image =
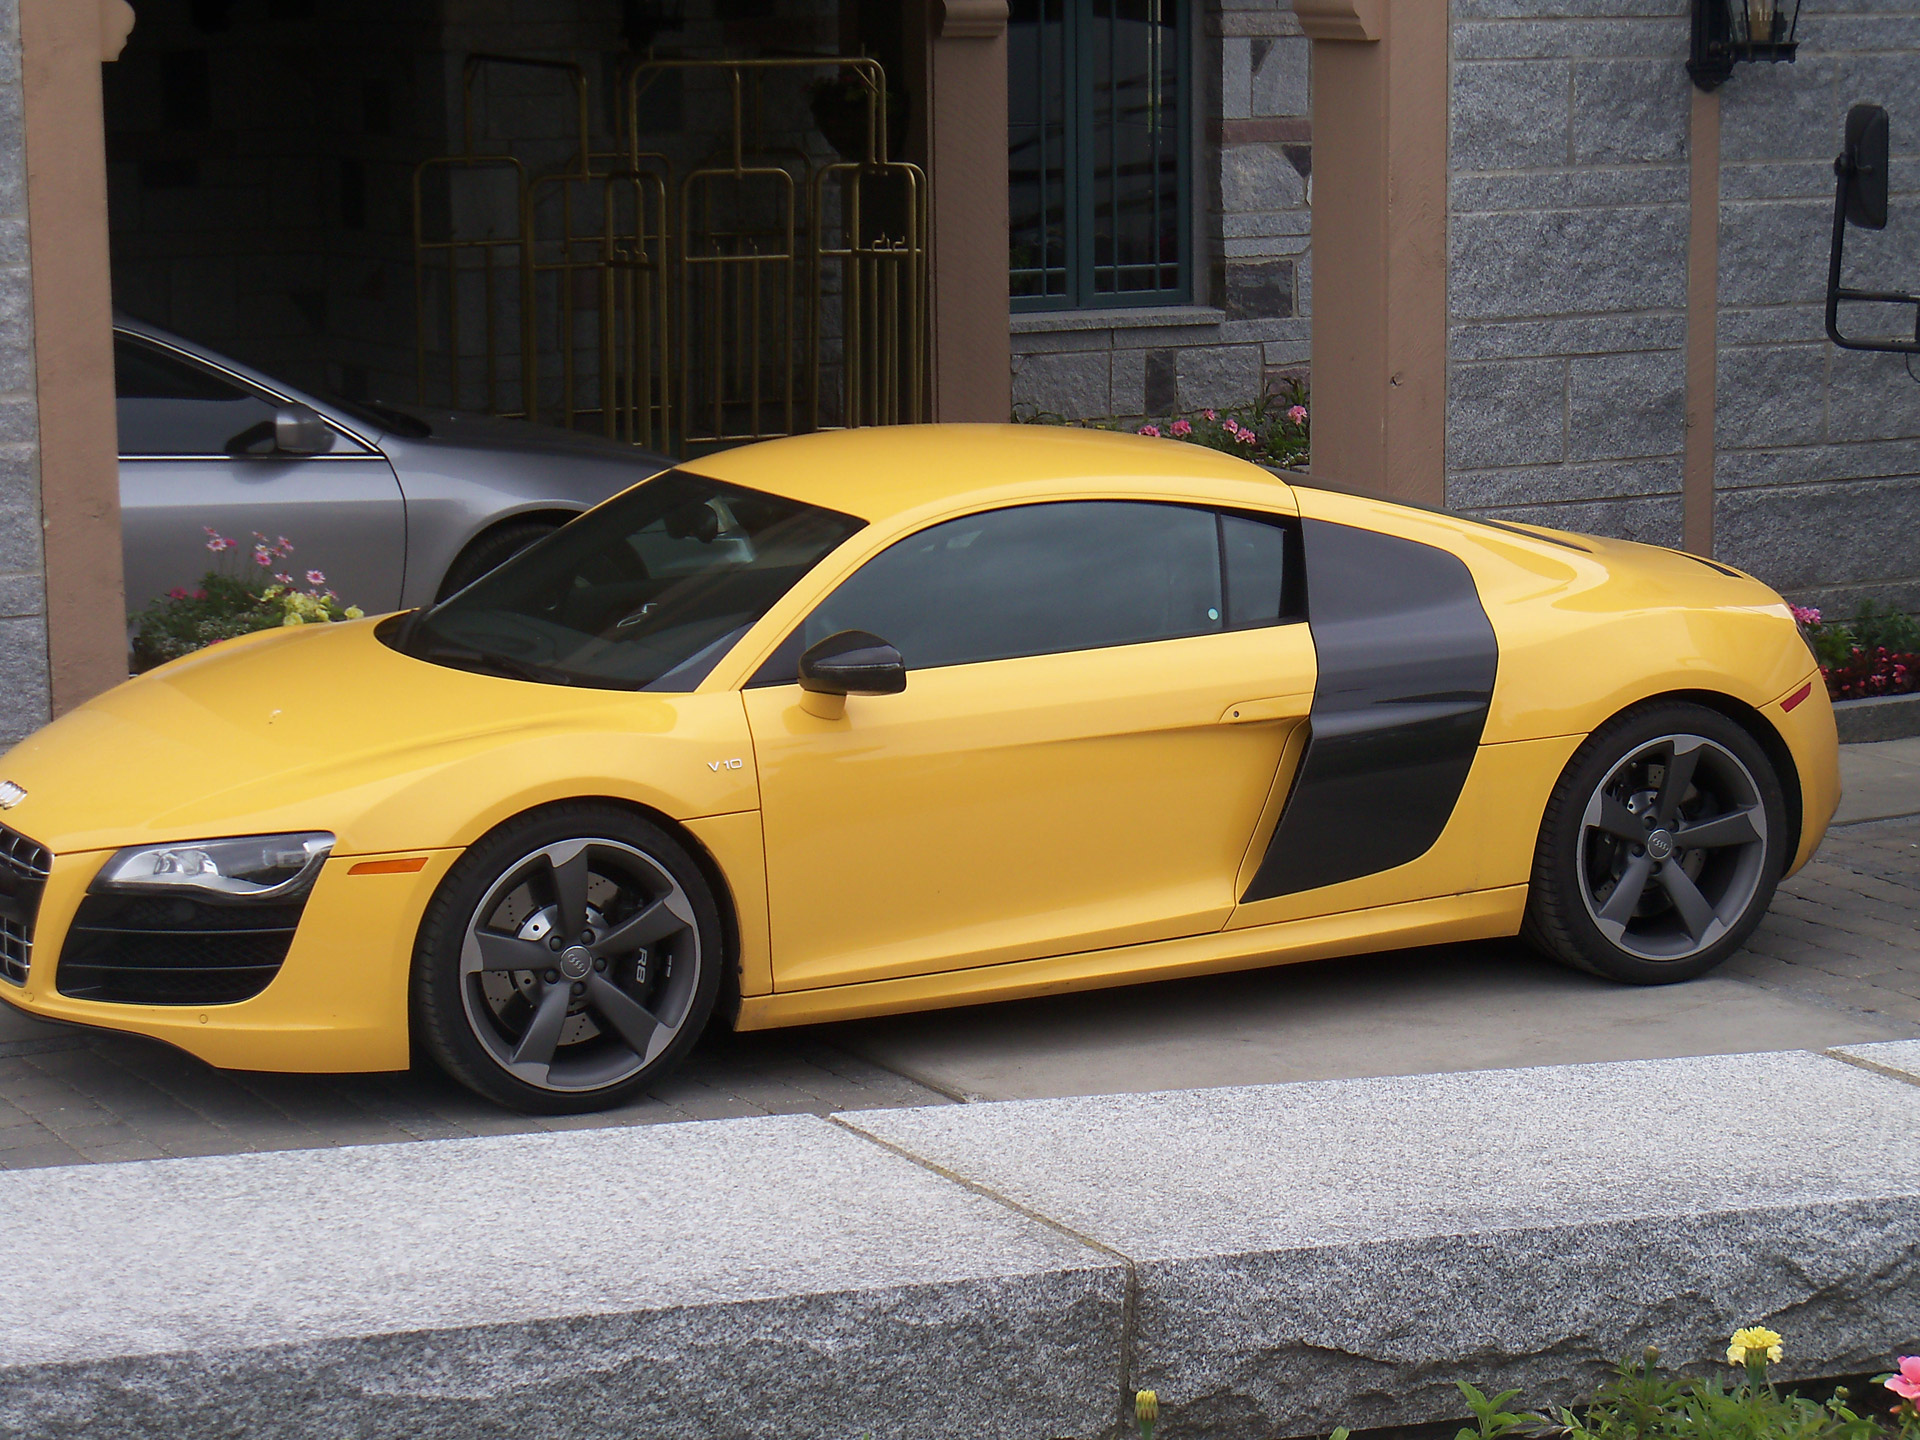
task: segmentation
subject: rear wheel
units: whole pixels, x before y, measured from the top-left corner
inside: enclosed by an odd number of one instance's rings
[[[1640,984],[1671,983],[1705,974],[1740,946],[1764,916],[1784,866],[1788,824],[1781,783],[1764,751],[1744,729],[1717,711],[1689,703],[1661,702],[1624,713],[1588,737],[1563,774],[1542,821],[1523,934],[1554,959],[1618,981]]]
[[[416,1030],[425,1049],[453,1078],[499,1103],[531,1113],[578,1113],[617,1104],[674,1067],[690,1050],[711,1013],[719,987],[723,942],[715,903],[703,876],[683,847],[661,829],[617,807],[584,803],[550,807],[504,824],[475,845],[451,870],[428,908],[417,945],[413,989]]]

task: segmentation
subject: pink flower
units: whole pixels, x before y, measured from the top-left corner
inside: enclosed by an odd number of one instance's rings
[[[264,568],[270,567],[274,557],[267,550],[256,550],[254,556],[255,563]]]
[[[204,600],[208,598],[207,593],[204,589],[196,589],[192,594],[191,598],[198,600]]]
[[[1821,611],[1816,608],[1806,607],[1790,604],[1789,608],[1796,622],[1809,625],[1821,623]]]
[[[320,586],[325,584],[326,578],[319,569],[311,569],[306,572],[306,583],[311,586]]]
[[[1241,429],[1236,436],[1237,441],[1242,444],[1250,445],[1257,442],[1257,435],[1249,429]]]
[[[1192,434],[1192,426],[1190,422],[1184,419],[1176,419],[1169,428],[1169,434],[1175,438],[1186,438]]]
[[[1213,409],[1209,408],[1202,411],[1203,417],[1208,421],[1217,421],[1218,417],[1217,412]]]
[[[1883,1382],[1885,1387],[1908,1402],[1920,1402],[1920,1356],[1908,1356],[1897,1359],[1898,1372],[1887,1376]]]
[[[1296,424],[1305,424],[1308,418],[1308,411],[1306,407],[1296,404],[1288,409],[1286,413],[1288,420]]]
[[[1161,433],[1157,425],[1150,423],[1142,425],[1136,432],[1142,436],[1159,437]]]
[[[176,587],[168,592],[168,598],[174,600],[182,600],[188,598],[189,592],[182,587]]]

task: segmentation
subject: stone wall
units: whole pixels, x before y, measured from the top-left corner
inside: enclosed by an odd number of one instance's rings
[[[1113,416],[1130,419],[1246,403],[1284,376],[1305,373],[1309,356],[1311,116],[1308,42],[1287,0],[1209,0],[1198,28],[1192,97],[1200,123],[1192,191],[1196,212],[1192,304],[1148,309],[1017,313],[1010,320],[1015,412],[1043,412],[1077,419]]]
[[[1685,0],[1452,0],[1454,58],[1450,118],[1448,504],[1460,508],[1669,544],[1681,541],[1690,83],[1683,68],[1689,35]],[[1920,591],[1920,391],[1897,358],[1841,352],[1825,340],[1821,317],[1837,148],[1847,106],[1868,99],[1890,107],[1896,153],[1894,221],[1884,235],[1851,232],[1851,283],[1885,289],[1920,289],[1920,30],[1869,0],[1806,0],[1795,65],[1742,64],[1720,91],[1722,110],[1715,553],[1801,599],[1846,607],[1869,595],[1916,608]]]
[[[1450,160],[1447,499],[1450,506],[1670,544],[1681,541],[1681,455],[1684,437],[1688,96],[1686,0],[1607,0],[1559,7],[1536,0],[1454,0]],[[1551,16],[1554,8],[1579,11],[1579,19]]]
[[[1835,184],[1832,168],[1848,106],[1866,100],[1888,107],[1895,157],[1890,225],[1885,232],[1849,231],[1847,283],[1859,287],[1920,292],[1920,21],[1870,0],[1809,0],[1800,19],[1801,52],[1795,65],[1743,65],[1723,89],[1718,356],[1716,554],[1805,601],[1844,610],[1868,596],[1920,611],[1920,388],[1898,356],[1844,351],[1826,341],[1822,317]],[[1848,322],[1854,333],[1870,334],[1914,318],[1869,310]]]
[[[45,722],[50,716],[30,272],[29,268],[18,15],[15,0],[0,0],[0,681],[0,745],[10,744]]]

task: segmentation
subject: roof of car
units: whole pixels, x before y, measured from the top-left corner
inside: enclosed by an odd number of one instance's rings
[[[725,450],[684,462],[681,468],[715,479],[801,500],[873,522],[926,505],[1016,483],[1166,478],[1177,481],[1275,481],[1271,473],[1236,457],[1191,444],[1080,427],[1036,424],[942,424],[874,427],[814,433]]]

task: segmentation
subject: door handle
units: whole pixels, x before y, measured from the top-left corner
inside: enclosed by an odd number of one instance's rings
[[[1310,713],[1314,694],[1309,691],[1235,703],[1225,710],[1218,721],[1222,724],[1243,724],[1276,720],[1305,718]]]

